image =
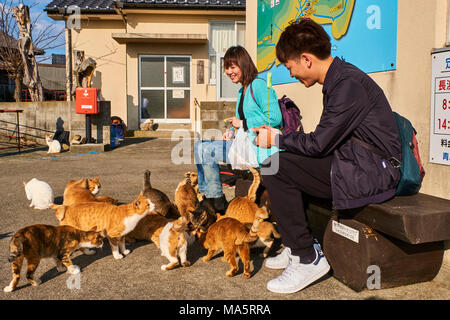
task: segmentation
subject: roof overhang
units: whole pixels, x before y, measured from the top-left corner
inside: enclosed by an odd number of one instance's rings
[[[203,44],[208,42],[208,38],[206,34],[174,34],[152,33],[112,33],[112,38],[121,44],[132,43],[173,43],[196,44]]]

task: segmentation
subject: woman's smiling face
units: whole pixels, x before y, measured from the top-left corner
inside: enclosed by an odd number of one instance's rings
[[[230,78],[233,83],[241,83],[243,78],[242,71],[239,66],[235,65],[237,64],[232,63],[229,67],[225,69],[225,71],[226,75]]]

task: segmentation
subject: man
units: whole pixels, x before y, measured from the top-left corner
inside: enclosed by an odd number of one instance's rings
[[[290,72],[291,76],[296,78],[306,87],[310,87],[317,83],[323,85],[323,112],[315,131],[308,133],[295,132],[283,136],[278,130],[265,126],[253,129],[258,133],[257,144],[261,147],[269,147],[274,145],[286,151],[279,154],[279,171],[272,175],[263,175],[263,182],[268,190],[273,212],[281,234],[285,248],[279,255],[266,260],[266,267],[277,269],[285,269],[281,276],[268,282],[266,287],[271,291],[281,293],[292,293],[300,290],[327,274],[330,267],[322,253],[319,245],[315,244],[307,223],[302,197],[305,194],[324,199],[331,199],[335,210],[340,210],[361,207],[371,203],[380,203],[393,197],[400,177],[397,161],[390,161],[380,156],[370,149],[375,147],[401,161],[401,150],[399,134],[391,108],[381,88],[366,74],[354,66],[336,57],[331,56],[330,38],[320,25],[309,19],[304,19],[290,24],[281,35],[276,48],[277,57]],[[263,167],[276,160],[271,156],[264,162]]]

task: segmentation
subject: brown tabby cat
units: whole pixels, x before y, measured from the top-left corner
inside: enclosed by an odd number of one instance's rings
[[[9,256],[8,260],[11,264],[13,275],[13,279],[9,285],[4,288],[4,292],[10,292],[15,289],[20,278],[20,274],[24,259],[27,259],[27,272],[26,277],[33,286],[40,285],[40,280],[33,280],[34,273],[41,259],[46,258],[53,258],[60,273],[67,269],[72,275],[80,272],[80,268],[72,263],[70,256],[77,248],[100,248],[103,244],[104,233],[92,231],[82,231],[70,226],[55,226],[38,224],[29,226],[21,229],[15,233],[11,239],[9,246]]]
[[[131,252],[125,248],[125,236],[135,228],[139,221],[145,217],[150,212],[154,211],[154,205],[150,200],[143,196],[141,192],[137,199],[131,203],[118,206],[106,203],[97,202],[83,203],[75,204],[71,206],[59,205],[52,205],[51,208],[56,210],[56,218],[60,221],[60,225],[70,225],[82,230],[90,230],[95,227],[98,230],[105,230],[110,243],[113,255],[115,259],[120,259],[124,257],[119,252],[119,248],[125,256]]]
[[[198,201],[197,194],[194,188],[191,184],[191,172],[184,173],[186,178],[178,185],[175,194],[175,200],[174,202],[178,209],[180,215],[187,218],[189,213],[187,209],[194,209],[198,205]]]
[[[144,174],[144,182],[143,195],[149,199],[155,206],[154,212],[158,214],[170,219],[177,219],[180,215],[177,206],[171,202],[166,194],[159,190],[152,187],[150,180],[151,172],[147,169]]]
[[[267,218],[267,211],[259,210],[257,212],[250,231],[248,232],[244,225],[236,219],[227,217],[221,219],[217,221],[209,227],[206,233],[203,231],[198,231],[199,242],[204,248],[208,249],[208,253],[203,259],[203,261],[209,261],[214,254],[219,250],[224,250],[224,256],[223,260],[228,262],[231,268],[226,273],[227,278],[235,275],[238,270],[236,259],[236,251],[237,251],[244,265],[244,278],[251,278],[250,263],[250,252],[248,244],[250,242],[256,241],[258,237],[257,234],[260,223]]]
[[[76,203],[91,202],[104,202],[113,204],[117,204],[117,200],[106,196],[102,196],[96,197],[96,196],[100,190],[101,186],[98,176],[94,178],[85,178],[78,180],[71,180],[66,186],[63,196],[63,204],[69,206]]]
[[[246,223],[253,223],[255,218],[255,214],[258,210],[258,206],[255,202],[256,198],[256,193],[260,183],[260,176],[258,171],[250,167],[249,169],[252,173],[254,178],[252,184],[249,189],[247,197],[237,197],[232,200],[229,204],[225,213],[225,217],[229,217],[234,218],[245,224]]]
[[[215,212],[215,208],[213,204],[213,200],[209,198],[203,198],[194,210],[188,210],[189,219],[193,227],[193,229],[197,229],[202,231],[206,231],[217,219],[217,215],[221,215]]]

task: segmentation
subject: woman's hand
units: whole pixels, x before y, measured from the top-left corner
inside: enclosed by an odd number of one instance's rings
[[[232,117],[230,120],[232,126],[236,128],[240,128],[242,125],[242,120],[241,120],[236,117]]]
[[[225,131],[222,137],[223,140],[228,141],[232,140],[234,134],[234,130],[230,129],[229,129]]]

